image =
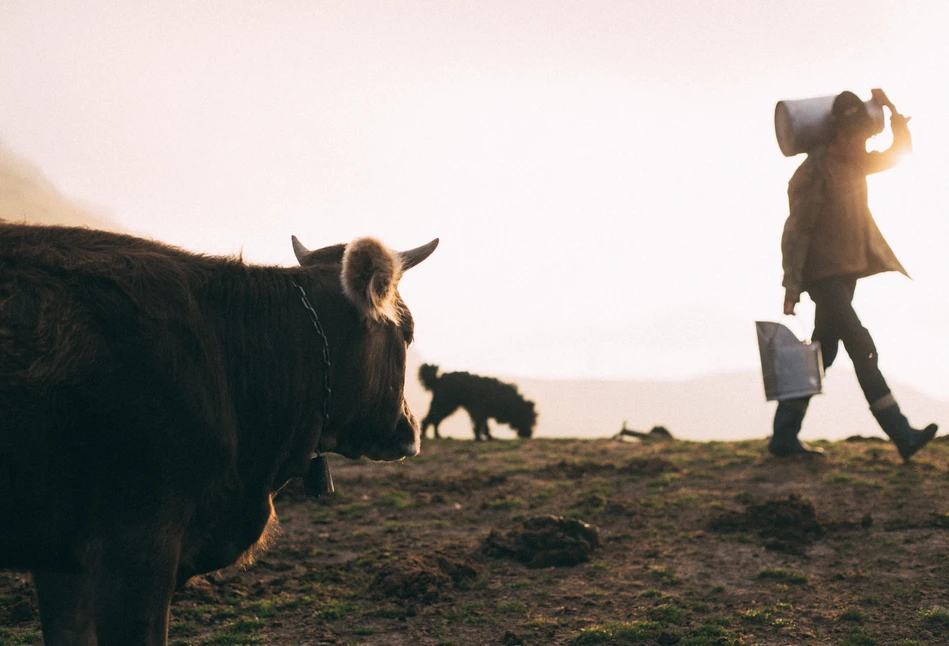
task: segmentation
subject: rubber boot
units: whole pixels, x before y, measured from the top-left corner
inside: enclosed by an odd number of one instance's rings
[[[934,423],[921,430],[912,428],[892,395],[888,395],[875,402],[871,407],[871,411],[883,430],[896,446],[904,462],[908,462],[911,456],[928,443],[937,434],[938,426]]]
[[[797,436],[801,429],[802,424],[809,402],[808,398],[782,401],[778,404],[775,414],[773,429],[773,433],[768,446],[768,451],[776,457],[809,456],[823,456],[823,449],[812,447],[800,441]]]

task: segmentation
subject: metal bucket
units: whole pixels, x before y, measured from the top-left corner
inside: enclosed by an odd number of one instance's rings
[[[776,137],[782,153],[788,157],[809,151],[819,145],[829,143],[832,136],[831,123],[832,108],[836,95],[796,100],[782,100],[776,104],[774,116]],[[874,135],[884,130],[884,113],[881,105],[872,99],[864,103],[874,125]]]
[[[789,328],[780,323],[764,321],[755,321],[766,399],[770,401],[779,401],[813,395],[821,393],[824,374],[820,343],[816,342],[801,341]]]

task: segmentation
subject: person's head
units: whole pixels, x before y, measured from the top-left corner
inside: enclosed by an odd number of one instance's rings
[[[855,93],[848,91],[844,91],[835,98],[832,109],[832,116],[834,135],[836,139],[857,140],[864,142],[874,134],[873,121],[863,101]]]

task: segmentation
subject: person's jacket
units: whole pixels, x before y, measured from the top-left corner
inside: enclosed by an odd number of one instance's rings
[[[904,116],[895,113],[891,118],[893,143],[888,150],[869,152],[856,158],[847,159],[833,155],[825,145],[810,152],[790,180],[788,191],[790,211],[782,237],[785,298],[797,302],[801,293],[817,281],[831,277],[860,278],[887,271],[897,271],[909,276],[877,227],[869,209],[866,176],[893,167],[903,153],[912,151],[912,140]]]

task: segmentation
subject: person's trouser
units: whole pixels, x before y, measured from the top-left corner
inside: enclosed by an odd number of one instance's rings
[[[874,343],[868,331],[863,327],[852,306],[856,283],[856,279],[830,278],[819,282],[809,288],[810,297],[815,304],[815,326],[812,339],[820,342],[825,371],[834,363],[841,340],[852,360],[859,383],[874,415],[883,430],[896,445],[905,462],[934,437],[938,429],[937,425],[931,424],[922,430],[913,428],[901,411],[878,367],[878,357]],[[773,435],[769,445],[770,452],[778,456],[810,454],[816,452],[798,441],[797,437],[810,400],[810,396],[795,399],[780,401],[775,414]]]
[[[852,305],[857,280],[852,278],[826,278],[807,288],[811,299],[815,304],[815,326],[811,340],[820,341],[824,370],[832,365],[837,355],[839,343],[842,342],[853,363],[857,378],[868,403],[872,406],[890,395],[890,389],[878,367],[877,350],[868,330],[861,323]]]

